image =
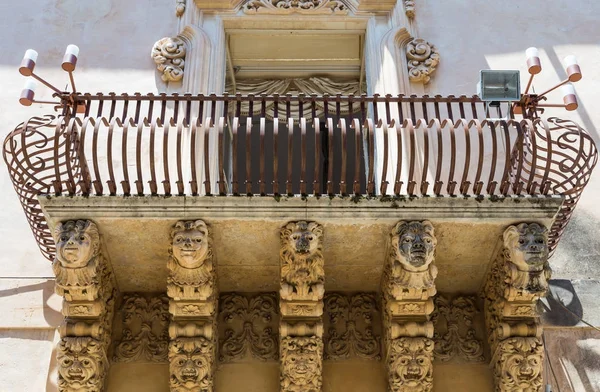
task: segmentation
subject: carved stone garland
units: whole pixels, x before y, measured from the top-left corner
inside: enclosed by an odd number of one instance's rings
[[[438,270],[433,263],[436,242],[433,225],[428,221],[420,221],[404,222],[400,221],[393,229],[390,236],[390,247],[384,271],[383,284],[384,312],[384,322],[387,354],[386,359],[389,381],[389,390],[393,392],[427,392],[432,390],[433,380],[433,325],[429,318],[434,309],[432,297],[436,294],[434,282]]]
[[[52,233],[56,244],[56,258],[52,265],[56,277],[55,290],[57,294],[63,296],[62,314],[66,317],[59,329],[61,340],[57,348],[57,357],[59,366],[58,387],[60,392],[83,391],[103,391],[104,381],[108,368],[107,351],[111,340],[112,320],[114,312],[115,290],[110,269],[100,250],[100,237],[96,225],[88,220],[60,222]]]
[[[406,47],[406,54],[408,62],[409,79],[411,82],[427,84],[430,80],[432,75],[435,71],[440,60],[440,56],[436,47],[423,39],[416,38],[409,42]]]
[[[287,224],[280,232],[281,248],[280,252],[281,270],[280,309],[281,313],[280,339],[280,384],[282,392],[293,391],[320,391],[322,383],[323,338],[323,326],[322,322],[324,286],[324,260],[322,250],[323,227],[315,222],[300,221]]]
[[[537,392],[542,390],[543,378],[542,372],[544,351],[541,337],[542,329],[536,308],[538,300],[546,295],[551,272],[548,262],[548,232],[546,228],[536,223],[523,223],[506,228],[503,237],[503,250],[494,263],[484,289],[484,294],[486,309],[486,322],[491,350],[497,392],[515,392],[519,391]]]
[[[348,13],[349,9],[343,1],[339,0],[249,0],[242,8],[245,13],[250,14],[289,14],[293,13],[308,14],[339,14],[344,15]]]
[[[253,357],[264,361],[277,360],[279,356],[278,329],[279,318],[277,297],[276,293],[262,293],[250,297],[234,293],[222,294],[220,299],[219,330],[221,334],[219,346],[219,358],[221,362],[229,362],[245,358],[248,353]]]
[[[151,53],[151,57],[157,66],[157,70],[161,73],[161,79],[165,82],[178,82],[182,80],[184,75],[186,49],[184,41],[177,37],[165,37],[156,42],[153,47]]]
[[[169,311],[172,316],[169,332],[170,341],[169,345],[170,381],[171,391],[197,391],[206,392],[213,391],[213,377],[215,369],[216,343],[216,317],[217,305],[216,278],[213,263],[213,252],[207,225],[201,220],[194,221],[178,221],[171,232],[172,246],[170,250],[171,255],[167,265],[170,272],[167,282],[167,293],[170,298]]]
[[[348,295],[337,293],[333,293],[325,295],[325,319],[324,358],[332,360],[347,359],[354,356],[366,359],[381,360],[381,337],[377,330],[380,323],[376,295],[367,293],[360,293],[353,295]]]

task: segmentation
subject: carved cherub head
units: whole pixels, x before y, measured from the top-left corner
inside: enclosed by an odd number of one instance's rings
[[[403,268],[409,271],[416,272],[424,271],[428,269],[434,258],[434,253],[437,242],[434,233],[433,225],[428,221],[421,222],[417,221],[405,222],[401,220],[394,228],[392,232],[391,243],[395,258],[399,260]]]
[[[100,342],[90,337],[69,337],[61,340],[58,348],[57,361],[58,359],[59,386],[63,385],[74,391],[95,391],[100,392],[102,388],[104,375],[107,369],[107,361]]]
[[[507,339],[499,343],[498,350],[500,357],[496,364],[496,374],[500,379],[500,384],[507,388],[502,390],[527,391],[538,391],[542,384],[543,346],[539,339],[535,338],[516,337]]]
[[[321,381],[320,377],[322,365],[322,359],[323,345],[322,340],[316,337],[286,337],[282,339],[281,346],[282,366],[284,370],[284,378],[282,379],[283,389],[290,390],[298,390],[307,391],[320,390]],[[296,388],[301,386],[301,390]]]
[[[180,266],[184,268],[192,269],[200,267],[205,261],[209,252],[209,246],[208,227],[201,219],[194,221],[178,221],[175,225],[171,233],[172,243],[172,254]]]
[[[509,226],[504,232],[503,238],[504,242],[505,250],[510,261],[516,265],[519,270],[524,271],[538,271],[542,270],[547,262],[549,250],[548,245],[548,232],[546,228],[536,223],[522,223],[515,226]]]
[[[323,232],[322,226],[315,222],[298,221],[300,222],[291,222],[284,227],[281,232],[281,238],[282,248],[290,250],[295,253],[309,258],[321,249],[321,243]]]
[[[419,337],[408,338],[405,337],[392,340],[391,344],[390,363],[391,382],[397,388],[393,390],[407,390],[418,392],[430,391],[433,380],[433,370],[432,363],[434,343],[430,338]],[[399,389],[399,387],[404,387],[403,389]]]
[[[208,385],[209,381],[208,378],[209,374],[212,370],[211,357],[211,342],[204,338],[198,337],[196,338],[179,338],[174,340],[169,347],[169,357],[171,377],[170,383],[173,388],[182,387],[189,391],[196,390],[200,390],[202,386]]]
[[[89,220],[66,221],[57,225],[53,233],[54,239],[56,243],[56,256],[61,265],[65,268],[81,268],[86,266],[92,257],[98,253],[100,244],[99,239],[99,233],[96,225]]]

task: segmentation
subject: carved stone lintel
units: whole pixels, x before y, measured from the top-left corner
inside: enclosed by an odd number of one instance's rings
[[[323,344],[322,339],[315,336],[311,337],[292,337],[288,336],[281,339],[281,392],[320,392],[322,384],[322,374]]]
[[[494,368],[494,375],[496,382],[497,391],[502,392],[542,392],[543,377],[542,374],[544,355],[544,349],[541,339],[528,337],[512,337],[502,341],[498,344],[493,358]]]
[[[435,71],[440,60],[440,56],[435,46],[431,44],[423,39],[414,39],[407,44],[406,52],[408,63],[409,79],[411,82],[427,84],[430,80],[431,76]]]
[[[168,353],[170,372],[170,390],[178,392],[213,392],[213,375],[215,370],[214,357],[214,345],[212,341],[202,337],[194,337],[192,338],[177,338],[169,343],[169,353]]]
[[[151,57],[157,66],[157,70],[162,74],[161,79],[165,82],[177,82],[182,80],[184,75],[186,49],[184,41],[177,37],[165,37],[156,42],[153,47],[151,53]]]
[[[294,13],[307,14],[337,14],[344,15],[349,12],[347,5],[341,0],[248,0],[242,9],[247,14],[290,14]]]
[[[395,392],[427,392],[432,390],[433,382],[433,357],[434,343],[432,339],[421,337],[403,337],[398,339],[394,339],[389,342],[388,353],[389,390]]]
[[[61,339],[57,349],[58,371],[58,390],[61,392],[83,391],[88,392],[99,392],[103,391],[104,379],[108,369],[108,362],[106,356],[106,349],[101,341],[88,337],[67,337]]]
[[[404,7],[405,13],[409,19],[414,19],[415,15],[415,0],[404,0]]]
[[[377,360],[381,359],[381,337],[376,329],[379,324],[379,313],[376,298],[374,294],[361,293],[350,296],[335,293],[325,296],[326,322],[326,334],[324,340],[325,358],[334,360],[347,359],[353,356],[369,359]]]

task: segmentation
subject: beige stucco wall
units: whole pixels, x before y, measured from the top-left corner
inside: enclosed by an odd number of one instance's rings
[[[178,33],[174,0],[108,0],[87,1],[75,0],[31,0],[26,2],[1,2],[0,7],[0,33],[2,40],[0,107],[0,136],[4,137],[16,125],[28,117],[48,113],[47,107],[24,108],[16,102],[25,79],[16,72],[24,50],[31,47],[39,51],[37,72],[60,87],[68,83],[67,75],[59,68],[64,47],[72,42],[82,48],[76,78],[78,90],[93,92],[156,92],[156,77],[149,53],[153,43],[160,38]],[[576,54],[583,70],[584,79],[575,86],[580,99],[580,109],[569,116],[579,122],[599,141],[597,125],[600,121],[600,112],[597,107],[600,96],[600,31],[597,18],[600,13],[600,3],[594,0],[560,1],[533,0],[525,2],[518,0],[495,2],[421,0],[417,2],[416,28],[420,36],[435,44],[441,52],[442,61],[432,82],[424,91],[431,94],[474,94],[480,68],[525,69],[523,52],[529,46],[539,46],[545,71],[535,81],[536,92],[545,89],[565,76],[560,60],[567,54]],[[54,330],[60,321],[60,300],[51,294],[51,267],[38,251],[5,169],[0,167],[0,234],[2,249],[0,253],[0,349],[0,385],[14,391],[53,390],[52,382],[48,382],[48,373],[52,367],[52,342],[55,338]],[[590,279],[600,278],[596,265],[600,259],[600,211],[595,202],[600,195],[600,176],[596,173],[583,196],[573,219],[552,261],[555,277]],[[50,91],[39,85],[37,99],[51,99]],[[376,31],[385,32],[389,27],[385,18],[378,18]],[[440,369],[437,373],[457,377],[451,368]],[[555,115],[566,116],[565,112],[553,111]]]

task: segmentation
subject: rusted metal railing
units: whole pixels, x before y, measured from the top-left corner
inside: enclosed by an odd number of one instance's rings
[[[17,127],[4,141],[4,155],[13,183],[42,252],[50,260],[54,254],[54,244],[37,199],[38,195],[162,195],[166,196],[201,195],[363,195],[401,197],[437,196],[488,197],[563,195],[565,201],[550,234],[550,246],[554,250],[597,161],[596,147],[588,134],[574,123],[557,119],[491,119],[510,114],[508,107],[490,110],[476,97],[342,97],[240,96],[94,95],[84,94],[69,98],[86,110],[75,116],[77,107],[65,106],[62,116],[33,118]]]

